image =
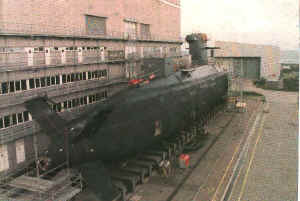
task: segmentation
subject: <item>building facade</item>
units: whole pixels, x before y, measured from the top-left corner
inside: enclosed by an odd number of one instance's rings
[[[216,47],[220,47],[220,49],[215,50],[216,64],[221,67],[226,68],[231,65],[234,66],[234,70],[239,71],[243,66],[243,75],[248,78],[253,79],[258,79],[263,77],[269,80],[277,80],[280,75],[280,48],[275,46],[267,45],[260,45],[250,44],[231,42],[220,41],[216,41],[215,44]]]
[[[94,1],[88,0],[52,0],[48,1],[40,0],[30,0],[16,1],[0,0],[0,124],[0,175],[7,175],[25,167],[34,160],[37,152],[41,153],[47,149],[47,137],[25,107],[24,102],[39,96],[46,96],[53,102],[49,105],[58,115],[67,120],[72,120],[88,109],[95,107],[121,89],[110,86],[115,83],[128,80],[143,74],[142,64],[143,58],[156,57],[165,57],[178,58],[181,44],[180,33],[180,0],[109,0],[100,0]]]

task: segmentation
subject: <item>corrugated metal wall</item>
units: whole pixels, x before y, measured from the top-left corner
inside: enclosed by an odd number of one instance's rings
[[[242,67],[243,67],[243,77],[250,79],[258,79],[260,78],[261,64],[261,58],[257,57],[217,57],[216,60],[216,65],[219,67],[223,67],[224,69],[228,69],[228,66],[232,65],[234,68],[234,72],[236,75],[240,75]]]
[[[251,58],[256,57],[260,57],[260,76],[269,79],[278,79],[280,74],[280,48],[278,47],[273,46],[269,45],[263,45],[249,44],[232,42],[220,41],[216,41],[215,46],[222,48],[220,49],[215,51],[215,57],[246,57]]]

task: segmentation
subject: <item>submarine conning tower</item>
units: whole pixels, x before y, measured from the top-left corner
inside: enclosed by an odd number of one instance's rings
[[[186,36],[186,40],[189,44],[189,53],[191,54],[192,58],[192,65],[206,65],[208,64],[207,49],[207,40],[208,42],[207,35],[204,33],[194,33]]]

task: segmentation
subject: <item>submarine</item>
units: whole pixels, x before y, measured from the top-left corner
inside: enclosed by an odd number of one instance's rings
[[[87,188],[91,189],[100,200],[111,200],[116,192],[103,165],[103,161],[117,161],[140,152],[173,135],[190,128],[193,121],[202,121],[207,114],[217,106],[223,103],[227,93],[227,73],[217,71],[213,66],[207,65],[206,34],[192,34],[185,37],[190,46],[190,53],[192,57],[192,68],[182,69],[175,72],[167,65],[163,65],[160,60],[150,59],[145,59],[143,67],[145,71],[145,75],[128,83],[119,83],[115,87],[123,86],[123,90],[118,94],[110,98],[107,102],[100,105],[92,111],[88,111],[69,123],[59,117],[55,112],[51,111],[48,105],[49,101],[44,97],[39,97],[26,102],[25,105],[42,129],[50,139],[49,146],[42,162],[43,169],[49,169],[62,163],[67,159],[64,150],[68,146],[68,159],[72,168],[80,171],[87,184]],[[67,134],[68,138],[67,145],[65,139]]]

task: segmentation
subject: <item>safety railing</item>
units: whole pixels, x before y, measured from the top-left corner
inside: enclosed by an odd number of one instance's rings
[[[53,67],[71,65],[99,64],[103,63],[118,62],[135,59],[150,58],[154,57],[159,58],[169,57],[176,56],[182,56],[182,52],[169,52],[165,53],[154,51],[135,52],[128,54],[124,54],[123,50],[116,50],[116,52],[123,52],[123,53],[113,54],[114,51],[109,51],[102,56],[100,51],[96,51],[89,54],[88,52],[81,54],[77,51],[71,51],[66,54],[61,52],[55,52],[48,54],[44,52],[32,53],[28,54],[27,52],[0,52],[0,71],[13,70],[26,70],[38,68],[46,66],[49,67]]]

